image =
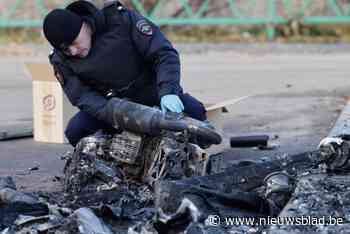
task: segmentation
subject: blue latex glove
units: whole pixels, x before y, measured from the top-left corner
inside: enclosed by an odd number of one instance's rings
[[[166,95],[161,98],[161,103],[160,101],[162,112],[164,113],[169,110],[169,111],[173,112],[180,113],[184,110],[184,107],[182,102],[178,96],[176,95],[168,94],[170,95]]]

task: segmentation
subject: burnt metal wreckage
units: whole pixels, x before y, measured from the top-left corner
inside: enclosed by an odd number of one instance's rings
[[[211,144],[220,144],[221,136],[208,124],[179,115],[164,115],[157,109],[144,106],[120,99],[115,99],[113,116],[117,127],[120,131],[113,133],[100,131],[81,140],[72,153],[67,153],[62,158],[67,161],[64,170],[64,191],[60,193],[24,193],[16,190],[16,185],[10,177],[0,178],[0,234],[23,233],[97,233],[105,234],[116,233],[144,234],[183,233],[191,234],[238,233],[348,233],[350,229],[350,201],[349,197],[350,145],[349,138],[345,136],[324,138],[316,151],[295,155],[284,155],[253,161],[244,161],[225,167],[220,153],[209,155],[204,149]]]

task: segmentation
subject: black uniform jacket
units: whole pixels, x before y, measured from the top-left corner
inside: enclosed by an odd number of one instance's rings
[[[182,90],[180,83],[180,63],[178,53],[160,31],[158,27],[144,17],[133,11],[126,9],[117,1],[100,10],[95,7],[90,3],[85,1],[78,1],[65,8],[80,15],[89,23],[93,30],[93,39],[91,49],[87,57],[83,58],[68,57],[58,50],[54,49],[49,58],[56,75],[62,86],[65,93],[72,104],[82,110],[101,120],[107,120],[106,114],[107,94],[112,92],[116,97],[125,98],[148,106],[158,105],[161,97],[167,94],[179,94]]]

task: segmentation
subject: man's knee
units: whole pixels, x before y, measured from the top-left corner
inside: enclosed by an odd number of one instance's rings
[[[65,131],[65,135],[71,145],[74,146],[83,138],[89,135],[93,134],[100,129],[106,129],[108,128],[107,124],[95,118],[84,112],[80,111],[74,116],[72,118],[69,122]]]
[[[184,105],[184,112],[190,116],[192,118],[203,121],[207,119],[206,112],[204,105],[199,101],[198,100],[187,93],[180,95],[180,99],[181,99]]]
[[[71,145],[75,147],[77,143],[78,143],[81,138],[83,138],[82,129],[77,122],[75,122],[73,118],[72,118],[67,126],[66,130],[65,131],[65,135],[68,141]]]
[[[73,132],[72,130],[71,132],[71,129],[66,128],[65,133],[65,135],[68,141],[71,145],[75,147],[79,140],[80,140]]]

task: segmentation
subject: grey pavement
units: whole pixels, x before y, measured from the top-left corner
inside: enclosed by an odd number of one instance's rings
[[[224,135],[226,139],[231,136],[253,134],[267,134],[275,138],[272,142],[280,146],[274,151],[261,151],[249,149],[227,149],[228,160],[260,157],[286,153],[293,154],[315,149],[320,139],[325,136],[333,125],[346,102],[350,90],[349,69],[350,54],[346,53],[340,49],[333,51],[326,46],[319,46],[317,51],[312,49],[309,53],[305,52],[300,45],[286,49],[282,46],[270,46],[271,54],[267,48],[258,49],[259,53],[254,53],[248,44],[246,50],[241,46],[237,49],[233,46],[218,50],[212,47],[202,47],[198,53],[182,53],[182,83],[186,90],[206,103],[213,103],[229,99],[250,95],[248,99],[229,107],[229,113],[225,114]],[[59,159],[62,153],[73,148],[67,145],[38,143],[30,139],[23,139],[0,142],[0,176],[9,175],[14,177],[18,185],[24,190],[54,190],[59,188],[59,183],[54,181],[56,176],[62,176],[63,162]],[[6,127],[21,123],[29,122],[32,118],[32,104],[31,81],[24,68],[24,63],[31,60],[46,61],[44,56],[20,58],[0,58],[1,74],[0,97],[0,127]],[[27,169],[36,165],[40,165],[39,170],[33,172]],[[183,51],[189,48],[181,47]]]

